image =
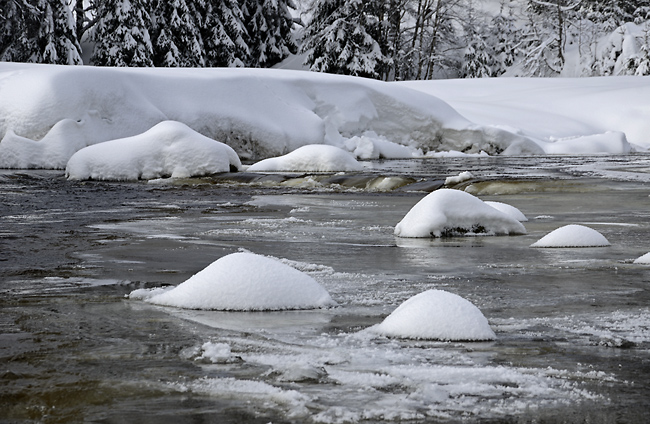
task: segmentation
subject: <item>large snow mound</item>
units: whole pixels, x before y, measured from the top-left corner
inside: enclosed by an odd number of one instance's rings
[[[295,171],[318,172],[359,171],[364,168],[350,153],[338,147],[327,145],[307,145],[299,148],[283,156],[265,159],[250,166],[246,171],[259,172]]]
[[[239,252],[222,257],[175,288],[165,291],[160,289],[150,290],[135,290],[128,296],[132,299],[139,299],[159,305],[190,309],[242,311],[257,311],[311,309],[335,306],[336,304],[325,289],[310,276],[275,259],[246,252]]]
[[[231,147],[199,134],[182,123],[171,121],[163,121],[141,135],[109,141],[84,148],[75,153],[68,162],[65,173],[69,179],[124,180],[151,179],[170,176],[183,178],[237,170],[241,169],[241,163],[237,154]]]
[[[548,248],[592,247],[610,246],[610,242],[599,232],[591,228],[581,225],[571,224],[558,228],[531,245],[531,247]]]
[[[633,264],[645,264],[650,265],[650,252],[649,252],[634,260]]]
[[[496,153],[515,143],[521,145],[535,145],[526,138],[503,130],[473,124],[435,96],[416,91],[402,85],[354,77],[272,69],[211,69],[110,68],[4,63],[0,66],[0,168],[64,168],[72,154],[84,147],[105,141],[138,135],[166,119],[181,122],[203,135],[230,145],[243,158],[252,160],[282,155],[308,144],[327,144],[344,147],[349,139],[369,135],[365,140],[378,145],[363,150],[384,152],[387,142],[408,146],[410,151],[458,150]]]
[[[471,341],[494,340],[496,336],[485,317],[475,305],[460,296],[441,290],[429,290],[412,297],[404,302],[379,324],[369,328],[368,331],[390,337],[443,340],[448,341]]]
[[[441,189],[431,193],[418,202],[395,227],[395,235],[401,237],[419,238],[428,237],[443,237],[463,235],[503,235],[526,234],[526,229],[518,220],[496,209],[469,193],[453,189]]]
[[[511,205],[505,203],[493,201],[485,201],[484,203],[504,213],[521,222],[527,222],[528,218],[517,208]]]
[[[649,110],[650,86],[646,77],[623,76],[617,77],[576,78],[482,78],[472,79],[400,82],[399,84],[433,95],[445,101],[465,117],[475,123],[509,129],[534,140],[542,152],[549,154],[627,153],[634,145],[644,149],[650,148],[650,122],[647,118]],[[519,154],[514,144],[506,153]]]

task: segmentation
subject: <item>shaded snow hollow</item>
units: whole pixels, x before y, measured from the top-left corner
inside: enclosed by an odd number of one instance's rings
[[[475,305],[460,296],[441,290],[428,290],[412,297],[404,302],[379,324],[369,328],[367,331],[390,337],[439,340],[448,341],[472,341],[495,340],[496,336],[485,317]]]
[[[441,189],[431,193],[418,202],[404,217],[396,226],[394,232],[396,236],[412,238],[441,237],[468,235],[505,235],[526,234],[526,229],[517,219],[487,204],[471,194],[456,189]]]
[[[610,246],[610,242],[599,232],[591,228],[582,225],[572,224],[558,228],[531,245],[531,247],[546,248],[560,248],[583,247],[597,247]]]
[[[177,121],[210,138],[228,144],[243,158],[253,160],[282,155],[308,144],[328,144],[359,152],[362,157],[373,157],[383,151],[395,155],[399,149],[387,149],[387,143],[407,146],[408,150],[398,152],[405,157],[421,148],[423,152],[454,149],[475,152],[497,153],[517,143],[524,151],[534,151],[538,147],[527,138],[501,129],[473,124],[435,96],[413,90],[403,85],[352,77],[297,71],[249,69],[153,69],[82,67],[9,63],[0,64],[0,168],[65,168],[69,159],[76,151],[93,144],[142,134],[160,122],[171,120]]]
[[[308,275],[275,259],[246,252],[239,252],[222,257],[181,284],[171,289],[141,289],[131,292],[128,297],[159,305],[190,309],[245,311],[258,311],[311,309],[335,306],[336,304],[324,288]]]
[[[66,169],[66,176],[71,179],[122,180],[152,179],[171,176],[181,178],[205,175],[241,169],[241,163],[236,153],[231,147],[201,135],[184,124],[173,121],[163,121],[141,135],[104,142],[81,149],[69,159]]]

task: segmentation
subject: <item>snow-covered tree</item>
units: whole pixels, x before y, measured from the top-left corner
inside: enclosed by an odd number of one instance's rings
[[[519,31],[516,26],[516,20],[511,9],[506,10],[502,0],[502,6],[499,14],[493,17],[489,24],[485,29],[486,34],[485,37],[486,43],[493,51],[492,76],[499,76],[506,72],[507,69],[514,65],[517,59],[517,50],[519,42]]]
[[[201,32],[205,54],[205,66],[212,67],[242,67],[249,62],[250,51],[245,40],[247,35],[244,23],[244,17],[237,0],[206,0],[200,12],[201,18]]]
[[[199,19],[199,14],[196,2],[191,0],[153,0],[154,26],[153,48],[154,52],[154,65],[162,67],[201,67],[205,65],[203,41],[197,23]]]
[[[286,58],[289,54],[296,53],[298,48],[291,32],[294,22],[288,8],[296,8],[291,0],[243,0],[243,5],[242,9],[246,31],[244,38],[250,52],[248,66],[255,67],[270,67]]]
[[[305,36],[302,51],[307,53],[305,64],[315,71],[359,76],[380,79],[384,78],[391,62],[384,52],[378,40],[381,29],[379,17],[373,14],[373,2],[360,0],[321,0],[318,4],[311,21],[305,31]]]
[[[38,17],[38,12],[36,8],[29,4],[27,0],[6,0],[0,3],[0,61],[11,61],[22,62],[26,61],[33,49],[33,34],[37,27]]]
[[[146,0],[103,0],[98,4],[97,13],[97,21],[92,33],[92,37],[96,42],[91,60],[93,64],[103,66],[113,66],[146,67],[153,66],[153,53],[149,30],[151,26],[151,20],[147,11],[151,4]]]

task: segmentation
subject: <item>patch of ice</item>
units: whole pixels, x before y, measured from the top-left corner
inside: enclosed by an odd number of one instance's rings
[[[403,303],[381,323],[368,329],[368,331],[382,335],[392,337],[454,341],[471,341],[494,340],[496,336],[490,327],[487,320],[477,307],[465,299],[455,294],[440,290],[428,290],[410,298]]]
[[[336,305],[324,288],[308,275],[274,259],[250,253],[238,252],[221,258],[173,289],[150,296],[143,295],[142,291],[136,291],[129,296],[159,305],[191,309],[257,311],[324,308]]]
[[[559,248],[582,247],[597,247],[610,246],[610,242],[599,232],[591,228],[584,226],[575,224],[571,224],[558,228],[531,245],[531,247],[542,248]]]
[[[454,236],[459,235],[501,235],[526,234],[526,229],[520,222],[508,215],[495,209],[472,195],[462,191],[450,189],[441,189],[431,193],[417,203],[396,226],[394,232],[396,236],[413,238]]]
[[[241,169],[241,163],[238,156],[231,147],[201,135],[180,122],[163,121],[141,135],[104,142],[81,149],[72,156],[66,165],[66,177],[75,180],[91,179],[100,180],[121,180],[154,179],[164,177],[180,178],[226,172],[232,168]]]
[[[358,171],[362,170],[363,166],[348,152],[335,146],[314,144],[301,147],[283,156],[265,159],[250,166],[247,170],[250,172],[277,172],[284,171],[288,172],[293,171],[319,172]]]

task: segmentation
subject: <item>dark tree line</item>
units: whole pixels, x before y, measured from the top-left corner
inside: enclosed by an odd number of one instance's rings
[[[81,64],[81,41],[89,41],[92,47],[91,63],[102,66],[212,67],[225,66],[269,67],[298,50],[292,34],[294,22],[289,10],[293,5],[289,0],[48,0],[3,0],[0,4],[0,61],[11,61],[66,64]]]

